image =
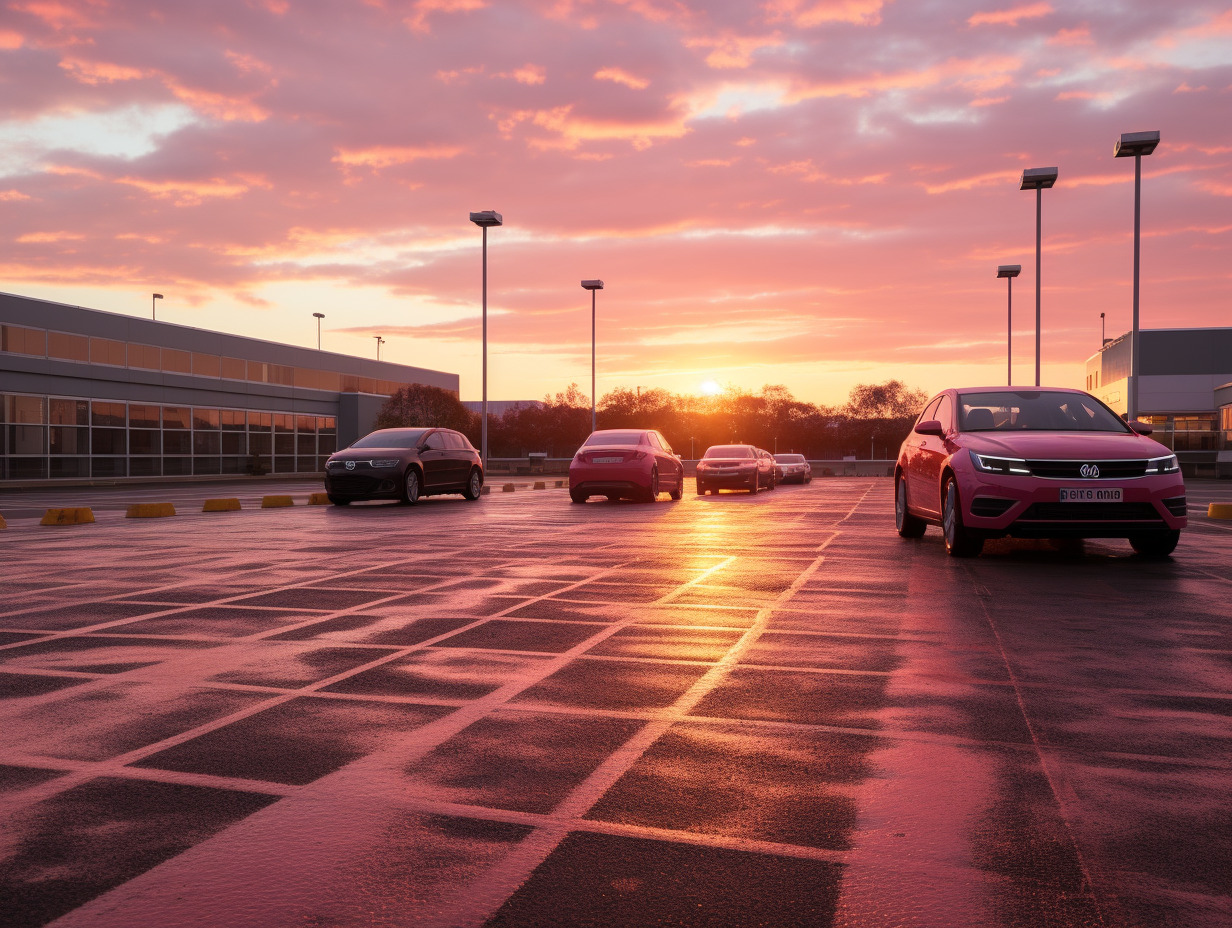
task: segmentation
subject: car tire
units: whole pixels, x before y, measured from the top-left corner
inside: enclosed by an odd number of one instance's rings
[[[572,503],[579,504],[583,504],[588,501],[589,495],[576,490],[571,489],[569,493]]]
[[[697,481],[696,488],[697,495],[706,495],[707,491],[706,485],[700,481]]]
[[[905,477],[900,474],[896,479],[895,486],[895,521],[898,534],[905,538],[917,538],[922,537],[926,529],[926,522],[910,514],[906,501]]]
[[[942,515],[942,527],[947,552],[951,557],[960,558],[975,557],[979,555],[983,546],[983,538],[972,535],[962,522],[962,504],[955,478],[951,475],[947,477],[943,490]]]
[[[772,474],[770,478],[768,489],[772,491],[776,489],[778,482],[776,474]]]
[[[1171,530],[1146,533],[1130,536],[1128,540],[1134,551],[1141,556],[1151,558],[1165,558],[1171,555],[1177,546],[1180,536],[1179,530]]]
[[[754,474],[754,480],[749,490],[749,495],[756,495],[760,488],[760,474]]]
[[[645,492],[644,502],[652,503],[656,502],[660,493],[659,478],[659,474],[657,468],[652,470],[650,477],[650,485]]]
[[[682,498],[684,487],[684,477],[683,470],[681,470],[677,478],[677,484],[674,490],[669,492],[669,498],[674,501],[678,501]]]
[[[346,506],[351,504],[352,500],[342,498],[330,495],[328,498],[330,503],[337,506]]]
[[[482,488],[483,484],[482,475],[478,467],[473,467],[468,478],[467,484],[463,491],[463,495],[467,500],[472,501],[478,500],[482,493]]]
[[[407,505],[415,505],[422,495],[421,478],[418,469],[413,466],[408,468],[404,478],[402,493],[402,502]]]

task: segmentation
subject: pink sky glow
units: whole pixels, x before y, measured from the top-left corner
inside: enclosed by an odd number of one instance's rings
[[[218,0],[196,4],[82,0],[0,0],[0,235],[0,290],[143,316],[157,290],[161,320],[315,346],[317,312],[324,312],[324,348],[368,356],[383,335],[382,358],[460,373],[463,399],[480,397],[480,234],[467,212],[495,208],[507,224],[489,232],[489,394],[492,399],[535,398],[590,379],[589,295],[577,282],[599,276],[599,392],[632,385],[695,393],[705,380],[753,389],[781,383],[809,402],[840,403],[854,383],[899,378],[924,389],[1004,380],[1006,291],[997,264],[1023,264],[1015,289],[1015,382],[1034,381],[1034,194],[1016,189],[1024,167],[1059,166],[1058,186],[1044,193],[1044,382],[1079,386],[1105,311],[1110,337],[1131,325],[1133,161],[1111,157],[1119,133],[1159,129],[1163,143],[1143,164],[1142,318],[1144,327],[1232,325],[1232,15],[1223,2],[969,0],[769,0],[753,3],[652,0]]]

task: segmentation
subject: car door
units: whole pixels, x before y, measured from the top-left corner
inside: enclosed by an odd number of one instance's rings
[[[680,459],[662,434],[656,432],[666,456],[665,461],[665,467],[660,470],[661,474],[666,473],[671,474],[677,488],[683,489],[683,466]]]
[[[449,486],[460,488],[465,486],[470,472],[471,460],[468,444],[464,436],[459,433],[448,430],[442,430],[446,442],[448,457],[448,469],[447,474]]]
[[[446,440],[442,431],[436,430],[427,434],[421,443],[420,459],[423,467],[425,489],[435,491],[449,485],[450,453],[446,447]]]
[[[941,511],[940,488],[940,477],[943,466],[950,453],[950,440],[953,433],[955,420],[952,400],[949,394],[943,394],[933,416],[941,423],[945,438],[932,435],[920,436],[918,477],[919,507],[933,515],[939,516]]]
[[[921,446],[925,437],[914,431],[914,426],[905,441],[904,464],[906,494],[909,507],[914,510],[919,511],[927,508],[924,501],[927,494],[923,487],[925,478],[921,468]],[[935,418],[936,410],[942,397],[936,396],[928,403],[916,423]]]

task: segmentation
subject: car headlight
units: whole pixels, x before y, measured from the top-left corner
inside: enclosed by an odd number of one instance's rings
[[[399,466],[400,462],[399,459],[377,459],[370,462],[372,467],[375,469],[385,469]]]
[[[1180,470],[1179,463],[1175,454],[1149,460],[1145,472],[1146,475],[1157,475],[1162,474],[1175,473]]]
[[[1031,472],[1026,460],[977,454],[973,451],[968,451],[974,467],[980,472],[1008,475],[1030,475]]]

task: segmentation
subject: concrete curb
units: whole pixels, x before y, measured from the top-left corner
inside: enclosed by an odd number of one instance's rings
[[[241,510],[241,504],[239,498],[214,498],[205,500],[203,505],[202,512],[212,512],[235,511]]]
[[[329,505],[330,501],[326,492],[315,492],[309,495],[308,505]]]
[[[127,506],[125,518],[149,518],[170,517],[176,514],[173,504],[169,503],[138,503]]]
[[[281,508],[294,506],[294,502],[292,496],[273,495],[262,497],[261,509],[272,508]]]
[[[510,493],[515,491],[515,485],[511,483],[507,483],[502,486],[502,492]]]
[[[95,519],[92,510],[88,508],[53,508],[46,511],[39,525],[69,525],[94,523]]]
[[[533,486],[533,490],[543,490],[547,489],[545,481],[536,481]]]
[[[1232,503],[1225,503],[1213,502],[1208,505],[1207,518],[1225,520],[1232,520]]]

